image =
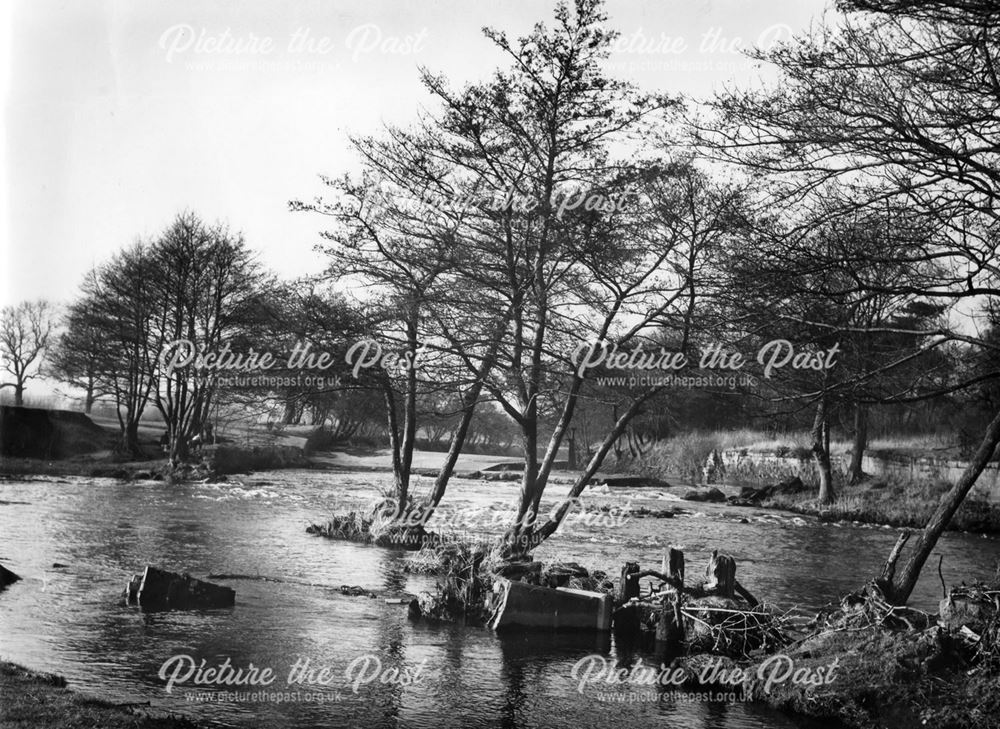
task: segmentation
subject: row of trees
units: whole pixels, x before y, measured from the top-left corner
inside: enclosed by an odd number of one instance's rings
[[[422,79],[437,107],[412,127],[353,140],[365,170],[358,176],[328,180],[330,198],[291,206],[330,217],[331,274],[364,287],[367,301],[383,313],[373,329],[409,356],[429,344],[437,358],[420,376],[412,367],[383,383],[388,398],[399,510],[436,508],[475,407],[484,400],[497,404],[519,428],[525,466],[511,542],[529,549],[555,531],[571,502],[635,418],[667,395],[664,386],[609,386],[578,370],[571,354],[589,342],[631,350],[643,345],[692,353],[722,337],[734,348],[781,337],[813,355],[839,347],[835,368],[783,371],[757,393],[771,404],[785,402],[813,408],[812,437],[822,502],[834,499],[828,437],[833,413],[851,410],[861,455],[871,406],[924,399],[975,386],[999,376],[993,313],[998,286],[996,239],[997,126],[996,11],[990,2],[844,2],[843,15],[793,41],[756,55],[779,70],[780,83],[764,90],[726,92],[711,102],[708,114],[686,114],[690,139],[682,138],[679,100],[643,93],[602,73],[611,38],[597,0],[558,5],[552,29],[541,26],[516,42],[491,29],[485,33],[511,60],[493,79],[457,89],[425,70]],[[432,380],[462,393],[463,415],[433,492],[423,505],[408,507],[408,479],[420,389]],[[561,506],[539,524],[539,507],[557,453],[586,403],[617,415],[593,441],[593,454]],[[993,413],[965,475],[946,498],[901,572],[883,586],[891,600],[906,601],[927,554],[1000,442],[1000,413]],[[958,303],[980,323],[978,332],[948,314]],[[954,367],[956,352],[976,360],[977,367]]]
[[[157,356],[165,344],[183,338],[203,350],[290,349],[304,342],[335,355],[345,386],[228,392],[227,398],[279,399],[290,422],[307,411],[342,436],[355,432],[378,398],[393,462],[396,516],[427,520],[444,497],[458,456],[474,436],[474,424],[504,416],[526,462],[508,540],[512,551],[529,551],[557,530],[574,500],[611,453],[661,430],[698,396],[656,381],[600,378],[622,373],[608,363],[581,368],[580,353],[671,349],[696,362],[704,348],[723,342],[727,356],[781,338],[810,361],[835,350],[827,368],[783,368],[733,399],[752,415],[808,411],[821,502],[835,498],[828,443],[832,425],[850,412],[858,477],[871,410],[973,391],[979,403],[994,404],[964,476],[946,497],[899,574],[890,569],[883,588],[892,601],[905,602],[934,543],[1000,443],[1000,410],[996,410],[998,277],[996,242],[1000,86],[996,69],[996,13],[991,3],[845,0],[842,14],[798,39],[755,54],[779,70],[776,87],[722,94],[701,110],[664,95],[644,93],[603,71],[613,38],[598,0],[558,4],[551,28],[540,24],[516,41],[493,29],[485,32],[510,63],[488,80],[457,89],[425,69],[421,80],[435,103],[414,125],[352,140],[363,167],[357,175],[325,179],[328,196],[290,207],[325,217],[329,270],[308,289],[281,284],[260,270],[240,237],[185,213],[155,241],[138,243],[89,275],[63,338],[89,393],[108,393],[116,402],[126,451],[137,448],[137,421],[151,402],[169,427],[172,457],[178,460],[222,394],[207,367],[166,368]],[[587,458],[559,506],[546,514],[541,507],[558,456],[579,431]],[[450,439],[430,493],[411,494],[411,465],[420,432]],[[346,361],[350,344],[363,338],[391,356],[382,365],[352,372]]]
[[[85,276],[80,295],[65,314],[65,329],[51,358],[54,375],[84,390],[88,412],[95,400],[103,396],[113,401],[121,430],[120,450],[132,454],[140,453],[138,424],[149,406],[159,411],[169,435],[171,460],[182,460],[193,437],[205,429],[216,391],[213,378],[202,368],[165,368],[160,356],[168,344],[183,339],[199,350],[211,351],[250,329],[261,314],[260,304],[270,285],[242,238],[219,225],[209,226],[192,213],[183,213],[155,240],[136,242]]]

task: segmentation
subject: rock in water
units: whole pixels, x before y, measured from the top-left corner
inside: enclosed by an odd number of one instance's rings
[[[707,489],[692,489],[688,491],[681,497],[683,500],[703,502],[710,502],[719,503],[726,500],[725,494],[717,488],[712,487]]]
[[[0,566],[0,590],[21,579],[18,575],[12,572],[1,565]]]
[[[124,595],[126,604],[135,604],[145,611],[204,609],[231,607],[235,604],[235,591],[230,588],[217,585],[193,578],[187,574],[182,575],[147,566],[142,575],[134,575],[125,588]]]

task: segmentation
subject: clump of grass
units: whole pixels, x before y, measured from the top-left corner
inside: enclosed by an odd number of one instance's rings
[[[441,620],[462,620],[478,624],[485,622],[491,610],[490,600],[494,573],[503,560],[504,546],[502,538],[493,540],[471,541],[444,541],[426,544],[417,552],[407,559],[404,568],[408,572],[432,574],[438,577],[435,594],[424,594],[419,597],[420,614],[424,617]]]
[[[472,563],[478,561],[482,569],[491,572],[503,562],[504,544],[502,537],[492,539],[472,540],[437,540],[427,543],[419,550],[406,558],[404,568],[406,572],[446,576],[457,571],[463,571]]]
[[[409,549],[418,549],[426,542],[435,538],[433,534],[426,531],[419,520],[412,520],[408,518],[411,511],[416,508],[414,498],[410,498],[402,516],[400,516],[396,500],[387,496],[373,502],[364,512],[352,511],[345,514],[335,514],[324,524],[313,524],[307,527],[306,532],[327,538]]]
[[[702,471],[710,454],[720,448],[720,441],[715,433],[692,432],[683,434],[658,442],[627,466],[642,475],[662,479],[668,476],[675,477],[680,476],[693,484],[701,481]]]
[[[803,449],[808,450],[810,439],[809,434],[803,431],[799,432],[792,431],[778,434],[752,429],[738,429],[718,432],[715,435],[722,450],[743,449],[754,451],[776,453],[787,453]]]

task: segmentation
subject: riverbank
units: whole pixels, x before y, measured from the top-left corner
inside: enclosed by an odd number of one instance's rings
[[[79,693],[67,687],[65,679],[57,675],[36,672],[11,662],[0,660],[0,728],[35,729],[75,729],[81,727],[100,727],[107,729],[196,729],[199,725],[187,719],[172,715],[158,715],[147,711],[140,705],[121,705],[102,699]]]
[[[936,614],[890,606],[872,585],[843,599],[840,608],[820,622],[812,633],[771,656],[748,662],[722,661],[705,656],[691,656],[678,661],[689,675],[733,678],[709,683],[728,690],[740,685],[747,700],[803,716],[837,720],[855,729],[890,729],[931,726],[941,729],[984,729],[995,727],[1000,710],[1000,647],[996,601],[999,585],[979,583],[952,589]],[[724,669],[704,673],[704,665],[713,661]]]
[[[162,471],[166,465],[166,459],[146,460],[120,460],[109,455],[104,457],[81,457],[57,460],[0,457],[0,477],[45,476],[76,476],[92,478],[116,478],[122,480],[137,480],[141,479],[162,480]]]
[[[798,493],[780,493],[761,500],[760,507],[818,517],[823,522],[853,522],[902,528],[923,529],[937,507],[941,497],[949,488],[947,484],[914,484],[888,483],[884,481],[869,480],[855,486],[841,486],[832,505],[818,502],[812,489]],[[967,497],[948,526],[948,530],[987,534],[1000,533],[1000,507],[977,498]]]
[[[78,476],[96,478],[115,478],[121,480],[203,480],[235,474],[291,468],[310,468],[314,466],[299,447],[284,445],[241,447],[225,444],[206,446],[195,460],[181,464],[178,468],[170,468],[167,458],[129,460],[110,452],[55,460],[5,457],[0,458],[0,476],[14,477],[35,475]]]

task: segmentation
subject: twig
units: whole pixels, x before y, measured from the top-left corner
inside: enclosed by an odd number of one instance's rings
[[[945,581],[943,577],[942,571],[943,553],[939,555],[939,560],[937,568],[938,573],[942,588],[942,594],[943,598],[947,596],[947,590]]]
[[[669,585],[676,590],[695,597],[702,596],[699,591],[686,587],[672,576],[667,575],[655,570],[646,570],[634,573],[630,573],[626,575],[626,580],[638,580],[644,577],[655,577]]]

